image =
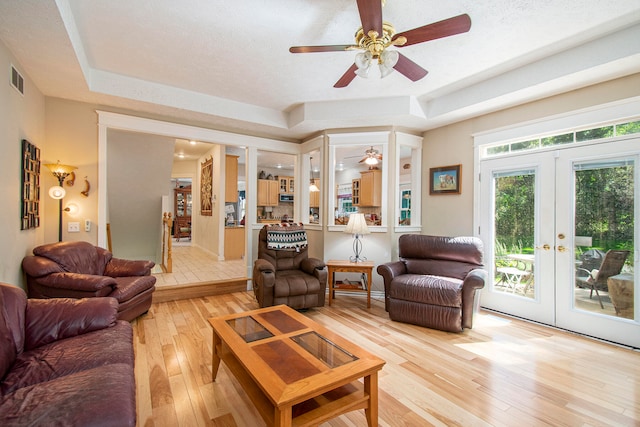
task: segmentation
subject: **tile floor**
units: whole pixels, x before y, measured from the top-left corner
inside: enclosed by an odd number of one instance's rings
[[[214,256],[196,246],[191,246],[190,243],[177,242],[172,245],[172,254],[173,264],[172,273],[163,273],[159,265],[156,265],[152,273],[157,279],[156,283],[156,287],[203,283],[246,277],[246,271],[245,260],[218,261]]]

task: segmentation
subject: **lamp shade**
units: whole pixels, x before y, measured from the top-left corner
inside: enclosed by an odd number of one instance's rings
[[[369,230],[367,226],[364,214],[360,213],[353,213],[349,216],[349,220],[344,232],[350,234],[359,235],[370,234]]]

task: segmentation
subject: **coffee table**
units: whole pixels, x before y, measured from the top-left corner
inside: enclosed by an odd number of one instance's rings
[[[368,426],[378,426],[378,372],[386,362],[285,305],[260,309],[208,319],[213,330],[212,378],[215,382],[221,360],[228,367],[249,397],[268,426],[314,426],[350,411],[364,409]]]

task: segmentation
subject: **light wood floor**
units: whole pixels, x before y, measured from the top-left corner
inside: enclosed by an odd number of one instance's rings
[[[306,315],[386,360],[386,364],[380,374],[379,423],[383,426],[623,426],[640,425],[640,353],[560,331],[482,311],[475,318],[474,329],[460,334],[447,333],[390,321],[381,300],[372,300],[372,309],[366,309],[366,299],[356,295],[339,296],[333,306],[308,310]],[[133,322],[136,359],[138,426],[260,426],[264,423],[223,363],[215,383],[211,383],[211,358],[212,332],[206,318],[258,308],[253,295],[247,292],[152,304],[151,311]],[[366,426],[363,411],[354,411],[322,426]]]

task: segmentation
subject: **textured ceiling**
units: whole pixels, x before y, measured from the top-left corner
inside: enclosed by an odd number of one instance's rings
[[[356,52],[290,54],[288,48],[294,45],[350,44],[360,23],[355,0],[255,0],[233,1],[199,0],[91,0],[1,0],[0,5],[0,37],[18,60],[22,72],[28,75],[45,95],[94,103],[208,127],[298,142],[323,129],[371,126],[395,126],[418,132],[460,119],[640,71],[640,2],[636,0],[613,0],[535,1],[513,0],[440,2],[423,0],[387,0],[383,12],[384,20],[392,23],[399,32],[465,13],[470,15],[472,24],[470,32],[403,48],[401,52],[430,72],[426,77],[415,83],[396,72],[386,78],[355,79],[347,88],[336,89],[332,86],[353,63]]]

